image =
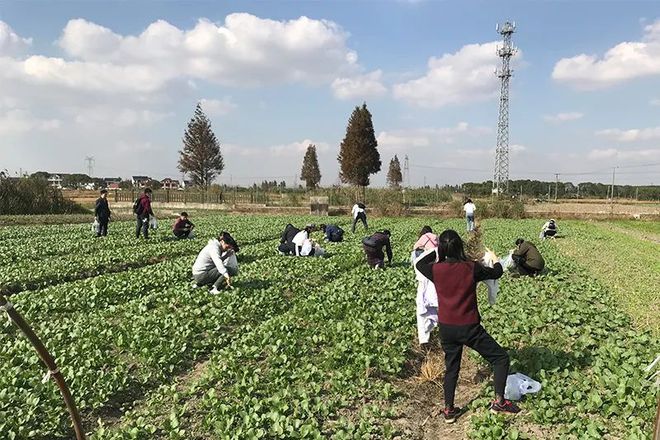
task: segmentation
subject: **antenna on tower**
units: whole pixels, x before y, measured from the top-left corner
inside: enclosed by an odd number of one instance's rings
[[[410,188],[410,179],[409,160],[408,156],[406,153],[404,160],[404,184],[406,188]]]
[[[89,177],[93,177],[93,169],[95,160],[93,156],[87,156],[86,155],[85,160],[87,163],[88,171],[88,175]]]
[[[501,68],[496,70],[495,74],[500,78],[501,82],[496,151],[495,166],[492,192],[498,195],[508,191],[509,175],[509,82],[513,72],[510,68],[510,58],[516,54],[517,50],[512,43],[512,35],[516,29],[515,22],[506,21],[503,25],[497,25],[496,30],[502,37],[502,46],[497,48],[497,54],[502,60]]]

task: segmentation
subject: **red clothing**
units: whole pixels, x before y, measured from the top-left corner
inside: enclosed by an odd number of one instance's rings
[[[173,226],[173,230],[188,230],[194,225],[187,219],[183,219],[183,221],[180,217],[175,223]]]
[[[461,325],[476,324],[480,322],[480,315],[478,310],[476,292],[476,283],[474,279],[475,262],[471,261],[463,261],[461,262],[444,262],[433,265],[433,279],[438,298],[438,322],[450,325]]]
[[[140,207],[138,212],[141,212],[140,216],[142,217],[146,217],[148,215],[154,215],[151,207],[151,203],[150,198],[146,195],[143,194],[140,198],[140,202],[139,203]]]

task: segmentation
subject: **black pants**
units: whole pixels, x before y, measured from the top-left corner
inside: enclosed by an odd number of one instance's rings
[[[100,217],[98,218],[99,228],[97,233],[97,237],[103,236],[107,236],[108,230],[109,218],[104,218]]]
[[[507,353],[485,330],[480,324],[463,325],[458,326],[439,324],[441,344],[445,353],[445,361],[446,369],[444,381],[445,407],[452,407],[454,403],[454,396],[460,369],[463,346],[468,346],[476,351],[491,364],[494,374],[494,386],[496,396],[503,397],[509,368],[509,357]]]
[[[543,237],[553,237],[555,236],[557,231],[556,230],[548,229],[543,232]]]
[[[278,247],[278,251],[285,254],[286,255],[295,255],[295,245],[292,243],[286,242],[288,243],[281,243]]]
[[[358,220],[361,220],[366,231],[368,228],[366,214],[363,212],[359,212],[355,218],[352,224],[352,231],[354,234]]]
[[[143,233],[145,239],[149,238],[148,237],[149,225],[149,216],[145,217],[137,216],[136,231],[136,238],[140,238],[141,233]]]
[[[178,239],[185,239],[189,237],[191,231],[189,230],[173,230],[173,232],[174,236]]]
[[[541,270],[527,265],[525,262],[521,262],[516,265],[516,268],[519,274],[525,276],[533,276],[531,277],[538,275],[541,271]]]

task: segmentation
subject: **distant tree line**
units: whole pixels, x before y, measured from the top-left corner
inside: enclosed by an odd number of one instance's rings
[[[59,189],[51,187],[45,179],[38,177],[28,177],[16,178],[10,177],[4,172],[0,172],[0,215],[47,214],[57,214],[86,213],[86,210],[72,201],[63,197],[62,193]]]
[[[571,182],[561,182],[530,180],[511,180],[509,184],[509,194],[537,198],[555,198],[555,186],[557,190],[557,197],[562,199],[573,198],[589,198],[604,199],[610,196],[611,185],[600,183],[582,182],[577,185]],[[614,197],[633,199],[637,197],[641,200],[660,200],[660,186],[656,185],[650,186],[614,185]],[[492,180],[479,183],[471,182],[449,188],[455,191],[463,192],[472,196],[491,196]]]

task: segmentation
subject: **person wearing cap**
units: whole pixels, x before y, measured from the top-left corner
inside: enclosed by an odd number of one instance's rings
[[[321,224],[319,228],[323,231],[325,240],[331,242],[342,242],[344,233],[343,229],[336,225],[331,224],[329,225]]]
[[[540,234],[540,239],[552,238],[556,238],[555,237],[558,231],[558,228],[554,219],[551,219],[543,225],[542,230]]]
[[[189,220],[187,212],[183,211],[173,225],[173,232],[174,236],[178,239],[182,239],[193,238],[194,234],[193,233],[194,224]]]
[[[385,264],[384,261],[386,252],[388,259],[388,265],[391,265],[392,257],[392,251],[390,239],[391,234],[389,230],[384,230],[381,232],[376,232],[370,236],[364,238],[362,242],[364,251],[366,255],[368,265],[375,269],[380,268],[384,268]],[[385,253],[383,252],[383,248],[385,248]]]
[[[352,224],[352,232],[355,233],[356,225],[358,221],[362,221],[365,231],[368,229],[366,211],[366,206],[361,202],[357,202],[352,208],[353,223]]]
[[[100,197],[96,200],[95,207],[95,217],[99,225],[96,236],[99,237],[103,236],[107,236],[108,230],[108,225],[111,215],[107,198],[108,190],[103,188],[100,192]]]
[[[211,239],[205,247],[199,253],[193,265],[192,270],[193,279],[196,286],[212,286],[210,293],[215,294],[219,294],[219,289],[225,284],[231,288],[231,277],[238,275],[238,265],[236,254],[239,250],[239,246],[233,238],[228,232],[223,231],[217,238]]]
[[[515,241],[516,247],[512,254],[512,258],[520,275],[533,276],[537,275],[545,268],[545,261],[535,245],[520,238]]]
[[[293,243],[293,238],[301,231],[290,223],[286,225],[286,226],[281,236],[280,243],[278,247],[278,250],[281,255],[295,255],[295,246]]]

